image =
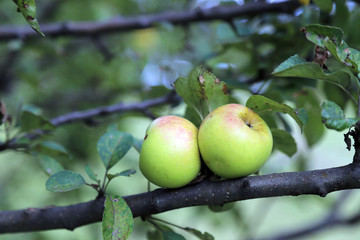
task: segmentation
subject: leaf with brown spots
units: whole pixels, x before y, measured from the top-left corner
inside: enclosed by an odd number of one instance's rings
[[[197,67],[192,70],[188,77],[181,77],[176,80],[174,84],[177,94],[182,97],[187,106],[185,117],[191,121],[197,126],[199,126],[204,118],[213,110],[216,108],[229,103],[229,96],[228,96],[226,84],[218,79],[215,75],[207,71],[202,67]]]
[[[18,7],[17,11],[20,12],[21,12],[25,19],[30,25],[34,30],[42,36],[45,37],[45,36],[40,29],[38,22],[36,18],[36,9],[35,0],[13,0],[14,2]]]

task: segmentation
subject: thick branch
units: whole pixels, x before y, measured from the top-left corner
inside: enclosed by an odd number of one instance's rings
[[[184,25],[193,22],[217,20],[228,20],[236,17],[251,16],[267,13],[291,13],[300,5],[298,1],[290,1],[278,3],[267,3],[264,1],[258,1],[256,2],[251,2],[241,6],[223,7],[217,7],[209,9],[199,9],[177,12],[166,12],[157,14],[133,17],[125,18],[121,17],[104,22],[74,22],[58,23],[40,24],[41,29],[44,34],[49,37],[70,36],[92,36],[101,34],[132,30],[153,27],[163,22],[168,22],[174,24],[180,24]],[[27,26],[18,27],[14,26],[2,26],[0,29],[0,40],[7,40],[21,38],[21,39],[39,37],[37,33]]]
[[[170,210],[193,206],[206,205],[221,205],[225,203],[250,199],[281,196],[296,196],[306,194],[312,194],[324,197],[330,192],[348,189],[360,188],[360,166],[352,164],[342,167],[311,171],[282,173],[259,176],[251,176],[239,179],[220,181],[213,181],[207,180],[178,189],[159,189],[151,192],[128,196],[124,197],[132,211],[134,217],[143,216],[165,212]],[[101,221],[103,209],[103,197],[92,201],[69,206],[61,207],[32,208],[23,210],[0,212],[0,233],[18,232],[65,228],[71,230],[77,227],[96,222]]]

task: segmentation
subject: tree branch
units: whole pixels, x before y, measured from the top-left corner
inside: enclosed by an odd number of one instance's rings
[[[297,239],[301,239],[312,234],[332,228],[338,226],[348,225],[352,225],[360,221],[360,210],[356,213],[349,217],[343,217],[340,213],[338,207],[343,204],[344,201],[348,196],[350,192],[345,192],[340,197],[329,214],[324,217],[324,218],[317,222],[312,223],[305,227],[296,230],[271,237],[261,238],[255,240],[284,240]],[[248,240],[254,240],[252,237]]]
[[[171,92],[170,94],[160,97],[143,101],[144,102],[127,103],[129,104],[120,103],[113,105],[108,106],[104,106],[82,111],[76,111],[65,114],[54,118],[49,121],[54,125],[57,126],[77,121],[84,121],[100,116],[104,116],[116,113],[119,113],[127,111],[136,111],[145,112],[148,108],[156,106],[167,103],[171,103],[175,101],[175,92]]]
[[[112,114],[124,112],[135,111],[142,112],[148,116],[151,114],[148,110],[151,106],[152,107],[168,103],[173,104],[178,102],[177,96],[173,90],[167,95],[160,97],[139,102],[130,103],[124,104],[125,103],[120,103],[108,106],[103,106],[95,108],[82,111],[76,111],[65,114],[51,119],[50,121],[54,126],[58,126],[78,121],[89,121],[96,117],[105,116]],[[0,144],[0,152],[9,149],[16,149],[25,148],[28,146],[26,144],[18,143],[16,138],[9,141]],[[38,136],[46,133],[46,131],[40,130],[35,133],[28,134],[27,137],[31,139],[37,138]],[[150,117],[155,117],[151,115]]]
[[[199,183],[189,185],[183,188],[177,189],[158,189],[151,192],[128,196],[124,197],[132,211],[134,217],[150,215],[186,207],[205,205],[221,205],[230,202],[258,198],[282,196],[296,196],[306,194],[312,194],[324,197],[330,192],[348,189],[360,188],[360,165],[355,164],[351,164],[346,166],[320,170],[297,172],[279,173],[260,176],[249,176],[244,178],[221,181],[211,181],[207,179]],[[101,221],[102,217],[104,197],[100,197],[95,200],[83,203],[62,207],[31,208],[22,210],[0,212],[0,233],[6,233],[44,230],[64,228],[71,230],[77,227],[96,222]],[[356,215],[352,220],[352,222],[360,220]]]
[[[200,9],[176,12],[166,12],[157,14],[124,18],[120,17],[104,22],[72,22],[58,23],[40,24],[40,28],[45,35],[49,37],[70,36],[90,36],[108,33],[112,33],[116,32],[153,27],[164,22],[183,25],[193,22],[219,20],[226,20],[238,17],[251,16],[267,13],[293,13],[294,10],[300,6],[298,1],[291,0],[289,1],[278,3],[269,3],[258,1],[254,2],[250,2],[240,6],[225,7],[221,6],[208,9]],[[25,39],[39,37],[39,35],[28,26],[0,26],[0,41],[20,38]]]

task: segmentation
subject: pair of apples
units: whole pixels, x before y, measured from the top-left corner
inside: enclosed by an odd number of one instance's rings
[[[257,171],[265,162],[271,153],[273,144],[273,140],[271,132],[267,124],[263,119],[250,109],[239,104],[228,104],[220,107],[211,112],[203,121],[199,129],[189,121],[181,117],[175,116],[164,116],[156,119],[151,123],[147,129],[141,151],[139,164],[141,172],[151,182],[161,187],[168,188],[178,188],[186,185],[196,178],[200,171],[201,165],[201,157],[210,170],[217,175],[224,178],[235,178],[249,175]]]

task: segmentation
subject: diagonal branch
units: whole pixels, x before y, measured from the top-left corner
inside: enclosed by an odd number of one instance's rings
[[[148,108],[168,103],[173,103],[175,100],[175,92],[171,92],[170,94],[160,97],[143,101],[144,102],[127,103],[129,104],[120,103],[113,105],[108,106],[104,106],[82,111],[77,111],[68,113],[54,118],[49,121],[54,125],[58,126],[69,123],[79,121],[85,121],[91,119],[95,117],[102,116],[129,111],[136,111],[145,112]]]
[[[95,108],[82,111],[76,111],[61,115],[50,120],[51,124],[58,126],[74,122],[81,121],[87,121],[91,120],[96,117],[101,117],[113,114],[132,111],[142,112],[146,115],[152,114],[148,112],[149,108],[157,106],[164,104],[174,104],[178,102],[177,96],[174,91],[173,91],[168,94],[164,96],[139,102],[129,103],[120,103],[108,106],[103,106]],[[0,151],[11,149],[27,148],[27,144],[17,143],[16,137],[8,142],[0,143]],[[40,130],[35,133],[26,135],[28,138],[32,139],[36,138],[41,135],[47,132]]]
[[[219,20],[227,20],[238,17],[245,17],[254,16],[259,14],[272,13],[293,13],[300,5],[298,1],[291,0],[286,2],[274,3],[269,3],[262,1],[250,2],[240,6],[225,7],[221,6],[208,9],[198,9],[174,12],[167,12],[150,15],[148,15],[124,18],[120,17],[104,22],[72,22],[58,23],[40,24],[40,28],[45,35],[49,37],[72,36],[92,36],[101,34],[153,27],[164,22],[180,25],[185,25],[192,22]],[[25,39],[38,37],[37,33],[27,26],[15,27],[17,26],[4,26],[0,26],[0,41],[20,38]]]
[[[295,196],[307,194],[312,194],[324,197],[330,192],[348,189],[360,188],[360,166],[355,164],[351,164],[346,166],[327,169],[310,171],[281,173],[258,176],[249,176],[244,178],[222,181],[213,181],[207,180],[178,189],[160,189],[150,192],[134,195],[124,197],[132,211],[134,217],[150,215],[186,207],[205,205],[221,205],[229,202],[260,198],[282,196]],[[84,225],[96,222],[101,221],[102,217],[104,197],[100,197],[95,200],[79,204],[61,207],[31,208],[23,210],[7,211],[0,212],[0,233],[34,231],[65,228],[71,230]],[[355,216],[351,222],[359,221],[360,218]]]

